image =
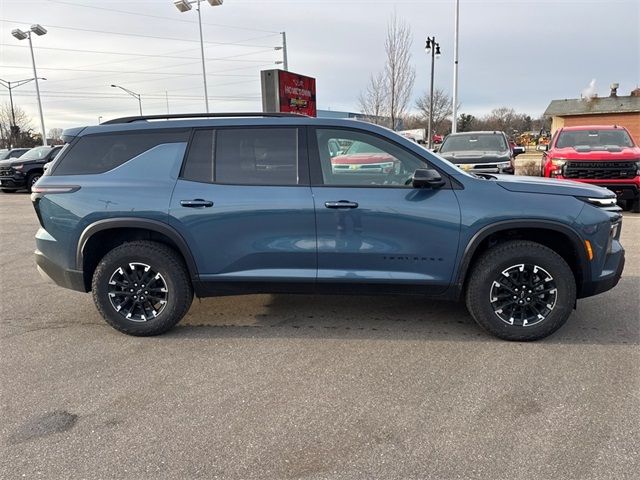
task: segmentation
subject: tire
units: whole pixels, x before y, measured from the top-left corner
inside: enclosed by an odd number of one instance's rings
[[[136,336],[151,336],[161,334],[171,329],[182,319],[189,309],[193,298],[193,288],[185,265],[181,257],[172,249],[163,244],[150,241],[131,241],[123,244],[113,249],[104,256],[96,267],[92,280],[92,296],[98,311],[111,326],[123,333]],[[128,288],[133,283],[133,289]]]
[[[471,315],[482,328],[501,339],[516,341],[534,341],[545,337],[555,332],[566,322],[575,305],[576,297],[576,286],[573,272],[562,257],[547,247],[531,241],[510,241],[504,242],[482,254],[472,268],[466,290],[466,305]]]
[[[26,187],[28,192],[31,193],[32,187],[40,178],[42,175],[42,173],[38,172],[30,174],[27,178],[27,180]]]
[[[3,189],[0,189],[1,192],[2,190],[2,193],[14,193],[18,190],[12,189],[7,189],[1,188]]]

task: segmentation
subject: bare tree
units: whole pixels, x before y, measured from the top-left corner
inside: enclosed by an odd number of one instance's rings
[[[410,51],[412,44],[411,32],[409,26],[394,13],[388,24],[385,45],[386,61],[384,72],[388,104],[388,113],[391,123],[391,127],[395,130],[398,126],[397,121],[405,113],[412,92],[415,78],[415,70],[411,65],[411,56]]]
[[[56,141],[60,140],[63,132],[63,128],[53,128],[49,130],[48,137],[49,138],[55,141]]]
[[[376,75],[371,75],[366,89],[359,94],[358,102],[362,113],[367,117],[366,120],[373,124],[386,125],[386,100],[385,81],[383,73],[379,73]]]
[[[435,88],[433,98],[433,132],[442,134],[450,124],[447,120],[452,114],[452,101],[450,96],[441,88]],[[423,122],[428,122],[430,106],[430,95],[426,93],[416,100],[415,105]],[[457,107],[460,108],[460,103]]]
[[[9,144],[14,147],[20,144],[23,134],[27,134],[32,130],[31,120],[25,111],[19,106],[14,106],[15,124],[18,128],[16,131],[11,132],[11,125],[13,125],[13,117],[10,105],[9,103],[0,104],[0,140],[1,138],[5,146],[9,146]]]

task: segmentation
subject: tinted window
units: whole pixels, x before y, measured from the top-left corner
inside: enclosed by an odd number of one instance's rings
[[[213,159],[215,132],[214,130],[198,130],[194,134],[183,170],[182,177],[187,180],[206,182],[213,182]]]
[[[298,181],[298,137],[297,130],[293,128],[249,128],[245,129],[217,129],[215,144],[215,182],[231,184],[286,185],[296,185]]]
[[[21,160],[37,160],[44,159],[52,150],[52,148],[48,146],[42,146],[40,147],[36,147],[31,149],[25,153],[21,156]]]
[[[605,148],[609,146],[614,147],[633,147],[633,143],[629,135],[625,130],[617,129],[605,129],[601,130],[578,130],[562,131],[559,136],[556,146],[557,148],[580,147],[591,149]]]
[[[320,128],[316,132],[318,144],[318,151],[323,177],[324,185],[385,186],[403,186],[408,185],[416,169],[428,167],[425,161],[391,142],[377,136],[357,131],[339,129],[333,130]],[[346,145],[342,153],[335,153],[330,146],[335,144]]]
[[[442,153],[456,151],[504,151],[508,149],[503,136],[498,134],[463,134],[459,135],[450,135],[446,138],[439,151]]]
[[[52,175],[70,175],[102,173],[113,169],[160,144],[186,142],[188,138],[188,131],[171,131],[162,132],[126,133],[117,133],[83,136],[78,141],[55,165]]]

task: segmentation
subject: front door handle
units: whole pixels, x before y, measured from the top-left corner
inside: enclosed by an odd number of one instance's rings
[[[358,203],[356,202],[352,202],[344,200],[339,200],[341,201],[329,201],[325,202],[325,208],[340,209],[351,209],[358,208]]]
[[[199,208],[212,207],[214,202],[206,200],[202,199],[195,199],[191,200],[181,200],[180,204],[184,207],[193,208]]]

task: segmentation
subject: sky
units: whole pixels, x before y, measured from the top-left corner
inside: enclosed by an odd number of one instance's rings
[[[117,84],[141,94],[144,114],[204,112],[200,47],[196,10],[180,13],[169,0],[0,0],[0,79],[14,81],[33,77],[28,42],[14,39],[10,30],[40,23],[49,33],[33,39],[38,76],[47,78],[40,85],[46,129],[95,124],[106,119],[138,114],[138,101],[110,84]],[[383,69],[385,28],[393,11],[410,26],[413,37],[412,62],[417,74],[411,104],[429,88],[430,57],[424,51],[425,37],[435,35],[443,54],[435,63],[435,85],[451,95],[453,79],[454,0],[419,1],[357,0],[225,0],[222,6],[212,7],[203,0],[202,19],[210,104],[212,112],[261,111],[260,70],[281,67],[275,63],[282,59],[280,32],[286,31],[290,71],[316,77],[318,109],[358,111],[358,95],[365,87],[371,74]],[[619,82],[619,95],[626,95],[640,84],[640,0],[460,0],[459,71],[460,112],[482,116],[495,107],[508,106],[533,116],[541,115],[552,99],[577,98],[593,78],[600,96],[608,96],[610,83]],[[33,118],[32,126],[39,131],[34,83],[14,89],[14,102]],[[0,103],[9,102],[8,91],[0,87]]]

